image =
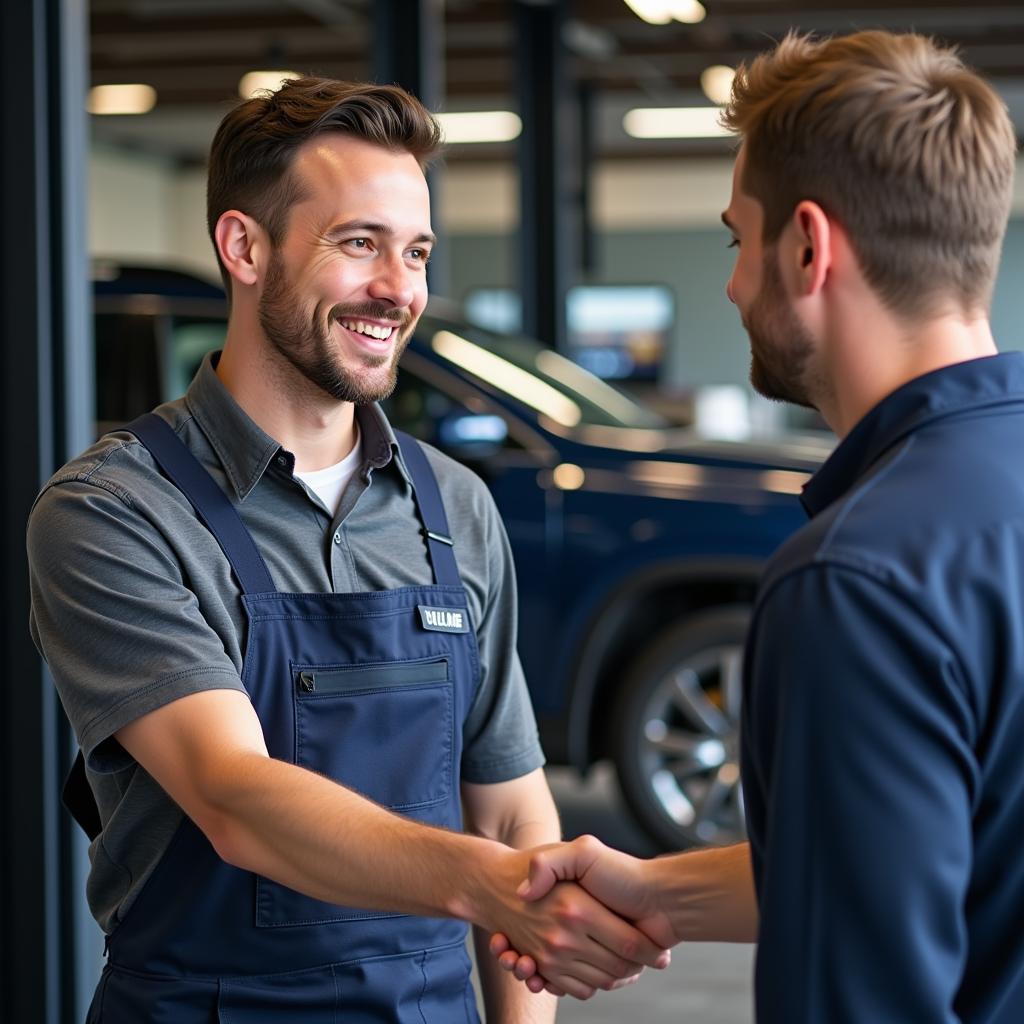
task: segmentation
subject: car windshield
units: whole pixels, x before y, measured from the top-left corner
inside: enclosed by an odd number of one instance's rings
[[[592,426],[655,429],[667,427],[667,421],[572,361],[531,339],[497,333],[463,323],[456,323],[425,315],[416,334],[436,355],[532,408],[561,426],[571,428]]]

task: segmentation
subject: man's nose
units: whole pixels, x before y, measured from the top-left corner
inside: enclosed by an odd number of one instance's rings
[[[403,259],[399,257],[388,259],[379,266],[370,286],[370,293],[374,299],[387,302],[397,307],[403,308],[411,305],[415,293],[412,276],[414,271],[407,267]]]

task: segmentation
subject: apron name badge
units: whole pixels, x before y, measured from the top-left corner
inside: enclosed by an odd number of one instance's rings
[[[465,633],[469,631],[467,612],[463,609],[456,609],[418,605],[421,622],[424,629],[449,633]]]

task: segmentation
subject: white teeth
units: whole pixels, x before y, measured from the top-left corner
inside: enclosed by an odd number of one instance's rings
[[[341,323],[347,329],[364,334],[379,340],[384,340],[390,337],[394,329],[393,327],[384,327],[359,321],[342,320]]]

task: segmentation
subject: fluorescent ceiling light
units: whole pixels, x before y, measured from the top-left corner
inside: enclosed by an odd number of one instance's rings
[[[736,72],[732,67],[721,65],[711,65],[701,73],[700,80],[702,89],[709,100],[713,103],[723,105],[727,103],[731,97],[731,91]]]
[[[643,20],[651,24],[667,24],[673,19],[669,3],[658,0],[625,0],[626,3],[635,14]]]
[[[436,116],[441,125],[446,143],[478,143],[511,141],[519,136],[522,126],[519,116],[511,111],[445,112]]]
[[[576,403],[544,381],[505,359],[451,332],[442,330],[433,335],[431,346],[438,354],[516,398],[562,426],[573,427],[580,423],[583,414]]]
[[[689,24],[697,24],[706,17],[706,10],[698,0],[625,0],[626,4],[643,20],[651,24],[668,24],[672,19]]]
[[[246,100],[254,98],[260,91],[275,92],[282,87],[284,80],[301,77],[298,72],[282,70],[256,70],[245,74],[240,80],[238,90],[240,96]]]
[[[136,83],[132,84],[112,84],[95,86],[90,90],[87,103],[87,109],[89,113],[100,115],[134,115],[147,113],[154,107],[157,97],[155,89],[147,84]]]
[[[671,4],[674,19],[687,24],[695,24],[703,21],[706,16],[706,11],[703,5],[697,0],[677,0]]]
[[[663,138],[710,138],[729,137],[733,134],[719,123],[720,111],[717,107],[677,107],[673,108],[637,108],[627,112],[623,120],[624,129],[631,137],[644,139]]]

